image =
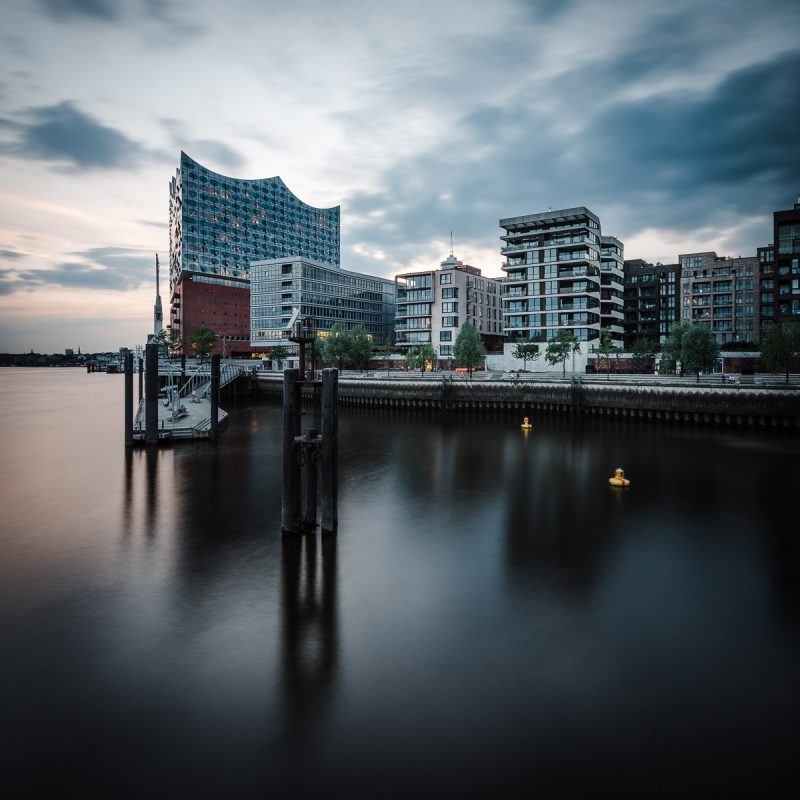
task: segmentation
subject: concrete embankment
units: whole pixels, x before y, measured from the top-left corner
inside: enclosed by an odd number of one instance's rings
[[[339,402],[348,405],[404,409],[427,409],[444,413],[456,413],[464,411],[515,411],[521,414],[544,412],[588,416],[592,415],[624,418],[748,426],[764,426],[800,429],[800,391],[779,389],[695,387],[687,386],[645,386],[618,384],[605,385],[577,380],[524,382],[451,380],[391,380],[342,378],[339,383]],[[280,397],[283,384],[281,375],[260,373],[257,378],[258,391]]]

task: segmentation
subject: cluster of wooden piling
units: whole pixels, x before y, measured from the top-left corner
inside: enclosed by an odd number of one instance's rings
[[[323,533],[336,533],[338,522],[337,493],[338,489],[338,424],[337,413],[338,369],[322,370],[322,382],[302,380],[300,370],[285,370],[283,382],[283,475],[282,498],[282,529],[284,533],[311,533],[316,530],[318,506],[320,506],[320,526]],[[309,384],[316,388],[321,386],[321,434],[311,427],[303,434],[301,429],[302,413],[302,387]],[[317,391],[313,398],[317,402]]]

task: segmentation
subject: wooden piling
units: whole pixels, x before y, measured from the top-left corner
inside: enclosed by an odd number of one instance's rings
[[[157,444],[159,440],[158,427],[158,407],[157,409],[159,387],[158,358],[158,346],[154,343],[148,343],[145,347],[145,444]]]
[[[322,514],[321,525],[323,533],[335,533],[338,525],[338,417],[337,413],[338,369],[324,369],[322,373],[321,448],[321,494]]]
[[[124,357],[124,412],[125,416],[124,423],[124,427],[125,447],[133,447],[133,355],[127,352]]]
[[[287,533],[297,532],[299,520],[299,496],[300,492],[299,465],[295,452],[295,437],[300,436],[301,422],[301,401],[300,392],[301,384],[298,383],[299,370],[284,370],[283,393],[283,470],[282,493],[282,532]]]
[[[319,468],[319,454],[316,428],[310,428],[303,439],[304,456],[301,463],[302,493],[302,506],[301,525],[304,532],[309,533],[314,533],[316,529],[317,507],[318,474]]]
[[[139,357],[138,360],[138,399],[141,404],[143,397],[143,388],[144,366],[144,362],[143,358]]]
[[[209,434],[209,439],[211,443],[216,444],[218,440],[218,410],[219,398],[220,376],[220,354],[212,354],[211,359],[211,379],[210,388],[211,418]]]

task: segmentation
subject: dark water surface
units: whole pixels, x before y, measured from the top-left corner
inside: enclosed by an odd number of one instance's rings
[[[102,797],[355,797],[574,796],[611,788],[624,797],[771,794],[781,780],[794,782],[799,676],[797,517],[800,436],[775,432],[682,428],[542,416],[526,437],[511,417],[432,417],[342,410],[340,420],[340,530],[337,538],[283,541],[280,532],[280,407],[264,400],[224,404],[232,415],[216,450],[203,442],[125,454],[122,432],[122,377],[71,370],[4,369],[0,371],[0,593],[3,784],[17,797],[48,785]],[[622,494],[606,485],[616,466],[623,466],[633,486]]]

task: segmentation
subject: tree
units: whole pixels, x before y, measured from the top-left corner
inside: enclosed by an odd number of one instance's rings
[[[176,327],[169,326],[160,331],[158,335],[154,337],[154,341],[157,345],[160,354],[171,359],[182,351],[184,344],[180,329]]]
[[[593,348],[594,352],[606,362],[607,378],[610,376],[610,370],[611,356],[615,354],[618,356],[621,351],[621,349],[613,344],[612,335],[610,328],[604,325],[600,330],[599,345]]]
[[[282,344],[271,347],[270,358],[273,362],[277,362],[279,367],[281,363],[289,357],[290,353],[289,348]]]
[[[317,335],[318,343],[317,350],[322,361],[331,364],[335,364],[341,370],[348,357],[348,344],[346,332],[340,323],[336,323],[330,331],[325,336]]]
[[[405,362],[406,367],[413,370],[418,368],[423,374],[427,364],[432,363],[436,360],[436,352],[430,342],[426,342],[419,345],[412,346],[406,351]]]
[[[189,338],[188,342],[193,353],[201,358],[201,359],[212,351],[216,343],[217,339],[216,334],[207,326],[201,325],[195,329]]]
[[[631,349],[637,371],[644,371],[646,362],[650,359],[654,357],[654,350],[648,338],[639,336],[633,343]]]
[[[787,385],[789,382],[789,373],[800,355],[800,322],[780,322],[768,327],[761,342],[761,359],[768,370],[785,372]]]
[[[420,365],[421,370],[423,373],[428,365],[432,366],[437,360],[437,355],[433,345],[429,342],[425,342],[420,346],[419,351],[421,364]]]
[[[485,360],[485,348],[478,332],[470,322],[464,322],[455,341],[453,351],[456,367],[467,367],[471,379],[474,368],[478,367]]]
[[[523,369],[527,370],[527,360],[533,360],[538,359],[541,354],[538,345],[533,343],[518,343],[513,352],[513,357],[523,361]]]
[[[712,371],[719,354],[719,349],[711,329],[706,325],[689,321],[683,321],[673,325],[668,339],[664,344],[662,352],[662,363],[669,369],[675,368],[679,361],[681,374],[685,372],[696,373],[698,382],[701,371]]]
[[[359,326],[346,334],[347,352],[348,362],[354,365],[363,367],[368,365],[369,359],[372,353],[372,340],[369,334],[363,327]]]
[[[421,356],[419,348],[415,345],[411,345],[406,352],[404,361],[406,368],[413,370],[419,368],[421,361]]]
[[[570,330],[566,329],[560,329],[556,336],[551,338],[548,342],[547,348],[545,352],[545,358],[548,364],[554,366],[558,364],[562,364],[562,376],[565,376],[565,366],[567,358],[573,353],[580,351],[580,344],[578,340]]]
[[[364,328],[360,326],[352,330],[345,330],[340,323],[336,323],[330,331],[324,336],[318,335],[318,351],[322,360],[327,363],[335,363],[341,370],[345,364],[352,365],[363,365],[367,363],[372,352],[372,341],[370,336]]]

